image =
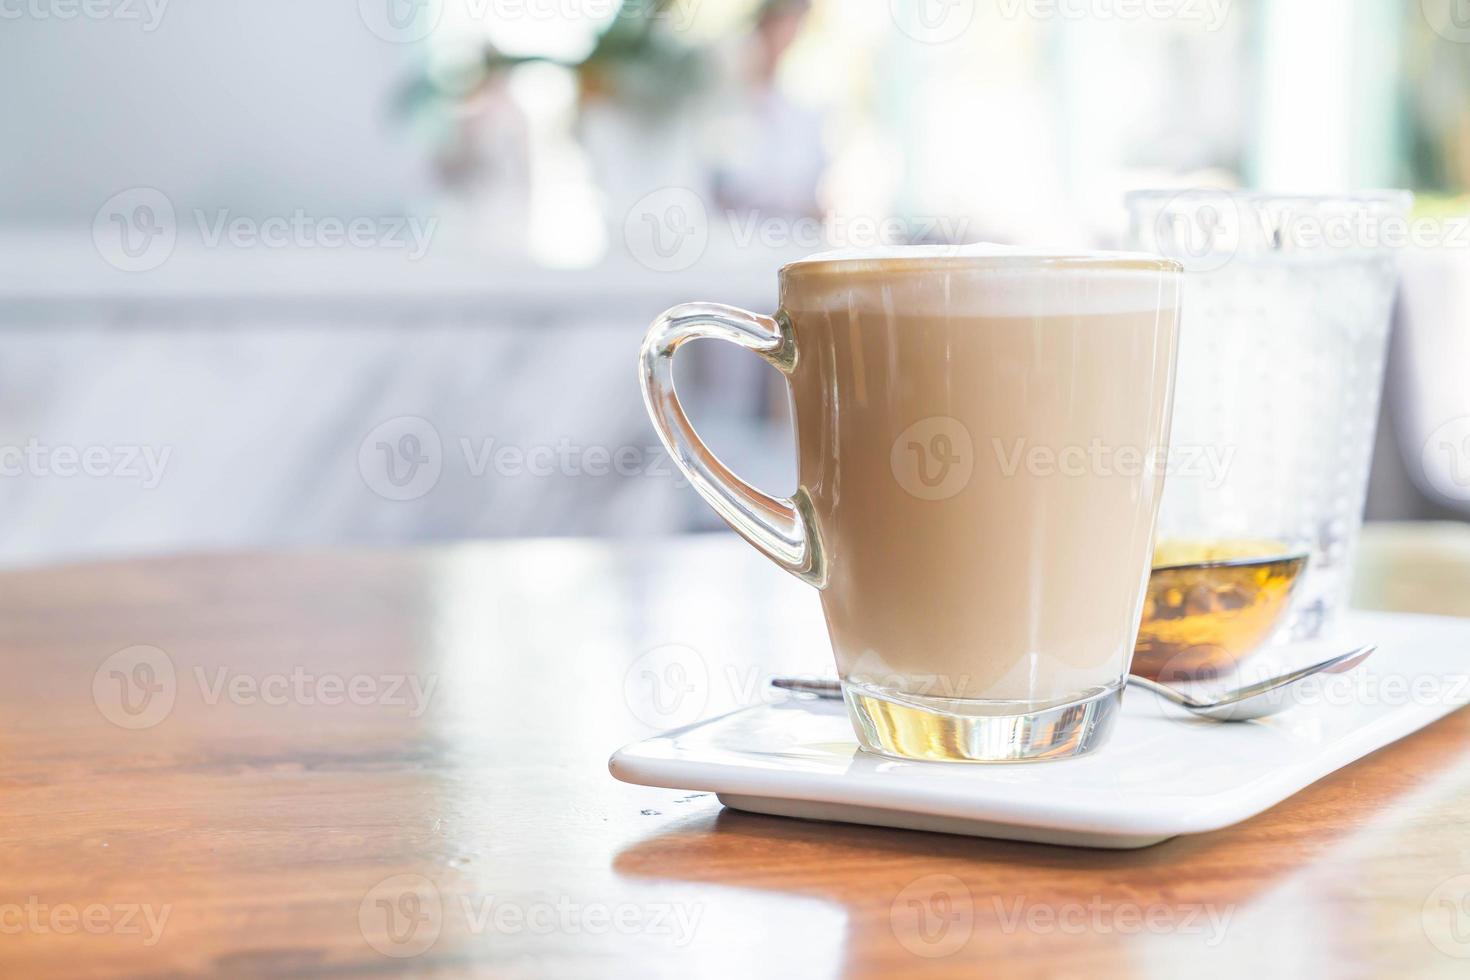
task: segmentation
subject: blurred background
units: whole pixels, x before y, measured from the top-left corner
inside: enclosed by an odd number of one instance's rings
[[[374,545],[507,535],[640,535],[709,528],[714,518],[676,476],[643,417],[634,358],[647,322],[667,305],[697,298],[771,311],[778,266],[812,250],[888,243],[986,241],[1088,247],[1119,246],[1127,230],[1123,194],[1142,187],[1239,187],[1310,193],[1399,186],[1416,192],[1415,210],[1452,228],[1430,247],[1407,248],[1368,502],[1370,518],[1470,518],[1470,225],[1470,28],[1470,8],[1458,0],[332,0],[0,0],[0,427],[0,562],[16,563],[182,549]],[[739,473],[775,492],[795,482],[783,386],[768,367],[735,351],[698,349],[681,360],[680,379],[702,434]]]

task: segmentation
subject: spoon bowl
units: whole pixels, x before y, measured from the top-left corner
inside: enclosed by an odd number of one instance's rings
[[[1373,653],[1376,647],[1367,645],[1315,664],[1230,691],[1212,700],[1200,700],[1157,681],[1131,674],[1128,679],[1131,685],[1148,690],[1197,715],[1219,721],[1245,721],[1268,716],[1281,711],[1294,704],[1289,693],[1307,679],[1322,673],[1343,673],[1355,667]]]

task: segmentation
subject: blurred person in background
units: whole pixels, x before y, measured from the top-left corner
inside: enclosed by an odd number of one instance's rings
[[[820,112],[794,102],[777,83],[777,74],[786,55],[807,21],[811,8],[810,0],[765,0],[756,14],[750,34],[731,41],[734,57],[729,59],[725,111],[719,113],[713,164],[716,195],[721,207],[737,212],[756,212],[789,217],[816,216],[820,211],[817,188],[827,164],[822,142],[823,122]]]

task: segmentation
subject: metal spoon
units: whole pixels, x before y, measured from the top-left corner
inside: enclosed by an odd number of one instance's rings
[[[1309,666],[1228,692],[1220,698],[1209,701],[1201,701],[1163,684],[1132,674],[1128,675],[1129,684],[1148,690],[1197,715],[1219,721],[1244,721],[1275,714],[1294,703],[1286,695],[1291,688],[1310,676],[1320,673],[1339,673],[1352,669],[1376,650],[1376,645],[1367,645]],[[800,693],[812,694],[822,698],[837,699],[842,697],[839,681],[781,677],[771,680],[771,686]]]

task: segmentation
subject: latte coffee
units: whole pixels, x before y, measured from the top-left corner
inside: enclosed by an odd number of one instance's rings
[[[694,316],[706,335],[722,336],[760,352],[787,373],[794,402],[799,487],[790,501],[771,497],[740,484],[698,444],[676,402],[647,374],[650,411],[695,484],[735,528],[789,569],[819,587],[845,700],[864,748],[910,758],[1010,761],[1076,755],[1101,742],[1114,715],[1140,621],[1167,445],[1178,309],[1179,266],[1151,256],[1026,254],[987,248],[956,254],[914,248],[875,256],[821,255],[782,269],[780,311],[773,320],[706,306],[677,308],[664,316],[665,330]]]

